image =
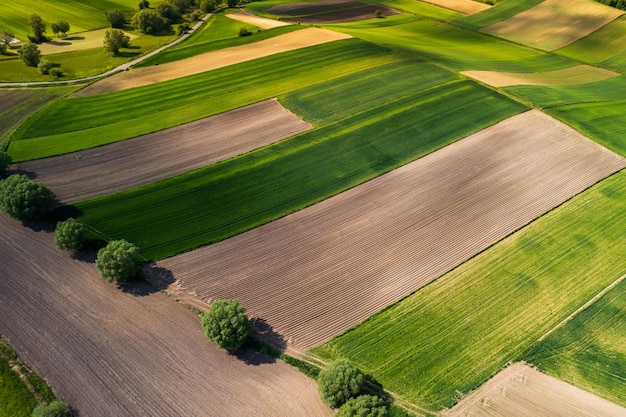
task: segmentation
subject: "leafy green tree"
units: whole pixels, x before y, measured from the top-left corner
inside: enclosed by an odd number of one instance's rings
[[[138,7],[140,10],[143,9],[148,9],[150,6],[150,4],[148,0],[141,0],[138,5]]]
[[[238,349],[245,341],[249,335],[252,328],[244,307],[239,304],[236,300],[225,299],[215,301],[211,304],[211,308],[204,313],[202,319],[202,324],[206,337],[222,348],[231,351]]]
[[[105,13],[106,17],[110,24],[112,28],[118,28],[120,29],[124,27],[125,21],[125,17],[124,13],[119,10],[115,9],[110,9],[112,10],[106,10]]]
[[[41,404],[34,409],[32,413],[32,417],[72,417],[72,412],[69,406],[61,401],[55,400],[51,402],[46,404]]]
[[[318,377],[318,385],[322,399],[333,408],[339,407],[345,403],[351,398],[358,396],[362,390],[364,379],[363,374],[347,359],[341,359],[332,363],[325,369],[321,371]]]
[[[32,29],[35,41],[40,42],[47,40],[44,34],[46,30],[46,26],[41,17],[35,13],[30,16],[30,25]]]
[[[56,226],[54,238],[55,244],[58,249],[69,251],[78,251],[84,246],[85,240],[85,226],[77,220],[73,218],[66,219],[68,220],[58,222]]]
[[[149,34],[157,33],[169,27],[169,23],[166,19],[159,15],[157,11],[150,9],[144,9],[135,14],[132,19],[132,24],[135,28],[140,30],[142,33]]]
[[[387,406],[380,397],[368,395],[363,395],[350,399],[340,407],[335,417],[388,417],[388,411]]]
[[[25,175],[12,175],[0,182],[0,208],[12,217],[18,220],[26,221],[35,219],[40,217],[53,206],[55,195],[49,188],[39,183],[32,180]]]
[[[12,159],[10,155],[5,151],[0,151],[0,174],[4,173],[7,167],[8,168],[12,161]]]
[[[37,45],[33,43],[29,42],[21,47],[18,51],[18,53],[23,62],[28,66],[37,67],[41,59],[41,53]]]
[[[200,4],[200,8],[203,12],[208,13],[209,13],[213,11],[217,8],[217,1],[215,0],[202,0]]]
[[[227,6],[230,8],[234,8],[238,6],[239,0],[227,0]]]
[[[70,26],[68,22],[62,20],[58,22],[51,24],[51,29],[56,36],[59,36],[59,32],[60,33],[64,36],[66,36],[67,32],[69,32],[70,28]]]
[[[125,282],[136,275],[142,263],[141,255],[137,246],[125,240],[115,240],[110,242],[103,248],[98,251],[96,261],[96,266],[101,276],[110,282]]]
[[[105,32],[104,42],[104,46],[105,50],[111,52],[116,57],[119,53],[119,49],[123,47],[128,47],[130,39],[131,38],[118,29],[112,29]]]
[[[175,6],[169,3],[162,3],[158,5],[157,10],[158,14],[163,18],[171,22],[175,21],[180,18],[181,14],[180,10]]]

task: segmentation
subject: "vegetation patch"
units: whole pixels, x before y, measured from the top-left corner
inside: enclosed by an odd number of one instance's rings
[[[455,23],[471,29],[477,30],[484,27],[489,26],[510,18],[539,4],[545,0],[504,0],[506,1],[499,2],[494,6],[480,13],[454,20]]]
[[[409,297],[314,351],[325,358],[349,358],[365,372],[370,373],[388,389],[419,405],[435,411],[453,405],[463,394],[475,389],[509,362],[520,358],[545,333],[625,272],[626,240],[622,239],[626,218],[621,215],[626,194],[626,172],[620,172],[588,190]]]
[[[572,67],[553,71],[529,73],[517,73],[486,71],[464,71],[463,74],[487,84],[496,87],[502,87],[518,85],[532,85],[555,86],[584,84],[616,77],[622,75],[613,71],[586,65],[580,65]]]

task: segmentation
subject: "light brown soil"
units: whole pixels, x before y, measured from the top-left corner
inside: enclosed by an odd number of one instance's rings
[[[171,289],[207,301],[218,298],[236,298],[255,316],[262,318],[280,335],[296,347],[305,349],[322,343],[354,326],[381,309],[409,294],[500,239],[604,177],[626,166],[626,160],[583,137],[570,128],[538,111],[530,111],[506,120],[403,167],[308,208],[227,240],[158,262],[159,266],[172,272],[178,284]]]
[[[74,51],[101,48],[103,47],[103,42],[106,31],[111,29],[109,28],[105,28],[71,35],[64,38],[53,38],[49,41],[40,44],[39,49],[43,55],[48,55]],[[128,32],[124,32],[131,40],[136,39],[138,36]]]
[[[484,28],[481,31],[545,50],[555,50],[570,44],[586,36],[615,19],[625,12],[588,0],[546,0],[539,4],[510,18]]]
[[[595,395],[580,389],[548,375],[542,373],[522,363],[515,363],[501,371],[490,380],[451,409],[440,413],[445,417],[516,417],[539,416],[562,417],[586,417],[593,416],[616,417],[626,415],[626,409]]]
[[[360,7],[312,15],[299,17],[288,18],[284,18],[284,21],[313,24],[349,22],[376,18],[376,11],[380,11],[382,16],[389,16],[400,13],[399,11],[380,5],[370,5]]]
[[[267,9],[266,12],[271,14],[283,16],[300,16],[331,12],[346,9],[360,7],[364,6],[365,4],[356,0],[322,0],[313,2],[291,3],[281,4]]]
[[[442,7],[470,15],[483,11],[491,7],[490,5],[476,1],[470,0],[423,0],[423,1]]]
[[[321,28],[308,28],[253,43],[205,53],[186,59],[166,64],[132,69],[101,80],[77,92],[75,96],[86,96],[115,91],[156,83],[199,73],[271,55],[338,40],[349,38],[349,35]]]
[[[259,27],[261,29],[270,29],[278,27],[290,25],[290,23],[280,21],[261,17],[254,15],[244,11],[235,13],[227,14],[226,17],[246,23],[255,26]]]
[[[17,164],[11,168],[24,172],[52,189],[62,203],[71,203],[147,184],[239,155],[310,129],[310,125],[285,109],[275,100],[267,100],[225,113],[132,139],[65,155]]]
[[[489,71],[463,71],[462,74],[475,79],[489,85],[496,87],[502,87],[518,85],[559,86],[582,84],[613,78],[622,75],[616,72],[600,68],[587,65],[579,65],[573,67],[552,71],[533,73],[516,73]]]
[[[303,416],[332,417],[332,411],[321,402],[315,382],[283,362],[276,362],[263,355],[245,351],[238,357],[229,355],[204,339],[199,317],[146,284],[130,287],[124,292],[99,277],[93,263],[75,259],[54,248],[52,232],[30,230],[0,213],[0,334],[8,339],[15,351],[31,369],[47,380],[57,395],[72,405],[85,417],[150,417]]]

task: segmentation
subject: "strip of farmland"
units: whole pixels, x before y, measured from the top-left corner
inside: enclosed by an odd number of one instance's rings
[[[473,14],[481,12],[490,8],[491,6],[487,4],[478,2],[473,0],[424,0],[425,2],[456,11],[467,14]]]
[[[622,74],[612,71],[586,65],[581,65],[553,71],[530,73],[518,73],[487,71],[463,71],[462,74],[492,86],[497,87],[502,87],[520,85],[555,86],[573,85],[589,83],[617,77]]]
[[[52,234],[43,231],[35,232],[0,214],[0,310],[0,333],[6,337],[24,362],[49,383],[59,397],[77,409],[81,416],[102,417],[241,416],[308,416],[331,417],[333,412],[320,400],[315,382],[288,365],[251,352],[247,357],[250,364],[218,349],[203,336],[199,318],[184,307],[150,287],[139,285],[125,293],[100,278],[93,264],[72,258],[54,247]]]
[[[232,13],[225,16],[228,18],[250,24],[258,27],[262,29],[270,29],[283,26],[290,25],[290,23],[280,21],[261,17],[255,15],[244,11],[240,11],[242,12]]]
[[[197,121],[136,138],[80,152],[18,164],[12,168],[26,173],[52,189],[62,203],[75,202],[143,185],[202,167],[255,149],[308,130],[311,126],[283,108],[276,100],[268,100]]]
[[[392,172],[292,215],[216,244],[159,262],[159,266],[172,271],[184,288],[205,300],[228,297],[239,299],[255,316],[262,318],[293,344],[304,349],[315,346],[352,327],[379,310],[412,292],[558,204],[626,165],[626,161],[583,137],[564,125],[536,110],[506,120]]]

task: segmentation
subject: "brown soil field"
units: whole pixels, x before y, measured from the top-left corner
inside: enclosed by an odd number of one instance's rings
[[[176,283],[169,288],[172,292],[206,301],[222,298],[237,298],[256,317],[262,318],[278,335],[297,348],[306,349],[325,342],[407,295],[606,176],[626,166],[626,160],[585,138],[567,126],[538,111],[530,111],[501,122],[389,173],[291,215],[218,243],[158,262],[158,266],[172,273]]]
[[[313,24],[330,23],[335,23],[348,22],[376,18],[376,10],[380,10],[383,16],[388,16],[400,13],[399,11],[380,5],[370,5],[360,7],[307,16],[288,18],[283,18],[284,21],[292,22]]]
[[[252,14],[245,11],[240,11],[242,12],[233,13],[226,15],[226,17],[256,26],[262,29],[270,29],[278,27],[285,26],[289,25],[289,23],[271,19],[260,17]]]
[[[125,287],[124,291],[100,278],[92,262],[75,258],[54,248],[52,233],[36,228],[28,228],[0,213],[0,334],[8,339],[15,351],[28,366],[48,382],[58,397],[71,404],[84,417],[150,417],[302,416],[330,417],[333,413],[319,398],[316,383],[289,365],[251,351],[244,351],[235,356],[219,349],[204,338],[198,316],[145,283]]]
[[[560,86],[582,84],[599,81],[619,76],[622,74],[612,71],[587,65],[579,65],[573,67],[552,71],[533,73],[516,73],[489,71],[462,71],[461,73],[467,76],[489,85],[496,87],[502,87],[520,85],[555,86]]]
[[[75,96],[86,96],[126,89],[169,80],[199,73],[271,55],[342,39],[350,38],[349,35],[321,28],[307,28],[250,44],[227,48],[198,55],[193,57],[170,63],[148,67],[136,68],[122,72],[92,84],[77,92]]]
[[[282,16],[300,16],[332,12],[345,9],[361,7],[365,5],[365,4],[357,0],[321,0],[319,1],[311,2],[291,3],[281,4],[270,8],[266,10],[267,13]]]
[[[44,42],[38,45],[40,50],[43,55],[48,55],[74,51],[99,48],[103,48],[103,42],[106,31],[111,29],[109,28],[105,28],[92,31],[79,33],[68,36],[64,38],[54,38],[50,41]],[[139,36],[127,32],[123,32],[132,40],[137,38]]]
[[[560,417],[586,417],[593,416],[616,417],[626,415],[626,409],[611,402],[553,377],[542,373],[522,363],[515,363],[504,369],[476,391],[469,395],[451,409],[440,413],[444,417],[498,417],[502,416],[513,417],[541,416]]]
[[[485,10],[491,7],[490,5],[476,1],[472,0],[421,0],[428,3],[429,3],[452,10],[467,14],[474,14]]]
[[[555,50],[570,44],[586,36],[620,16],[625,12],[606,6],[591,0],[570,0],[566,2],[559,0],[546,0],[539,4],[510,18],[484,28],[480,31],[545,50]]]
[[[104,146],[60,156],[15,164],[12,169],[25,173],[50,187],[62,203],[72,203],[154,182],[242,154],[310,129],[310,125],[285,109],[275,100],[267,100],[214,116],[150,134]]]

